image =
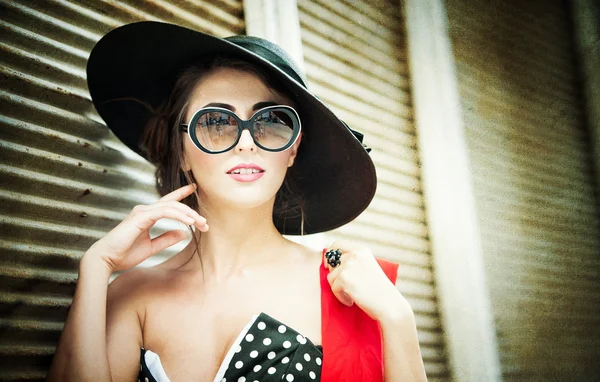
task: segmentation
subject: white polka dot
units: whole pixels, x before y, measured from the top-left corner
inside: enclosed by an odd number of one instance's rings
[[[272,342],[270,338],[266,338],[263,340],[263,344],[266,346],[270,345]]]
[[[254,350],[251,352],[250,353],[250,357],[252,358],[256,358],[258,355],[258,351]]]
[[[319,365],[321,365],[321,358],[319,357],[316,358],[316,363]]]
[[[239,378],[237,382],[246,382],[246,378],[243,376]]]
[[[247,340],[245,341],[252,342],[254,338],[254,336],[253,335],[249,333],[250,334],[247,334],[245,338]]]
[[[310,370],[309,375],[311,379],[316,379],[316,374],[312,371],[311,372]]]
[[[283,364],[287,364],[289,362],[289,358],[288,357],[284,357],[281,361]]]
[[[281,325],[278,327],[278,331],[281,333],[285,333],[286,329],[287,328],[283,325]]]
[[[286,348],[286,349],[291,347],[291,342],[286,340],[283,344],[283,347]]]
[[[267,359],[274,359],[276,355],[277,354],[273,351],[271,351],[272,352],[269,352],[267,357],[269,358]]]
[[[257,372],[261,370],[261,365],[258,365],[254,366],[253,370],[255,371],[253,372]]]
[[[275,373],[276,371],[277,370],[273,367],[270,367],[268,370],[268,374],[272,374],[271,375]]]
[[[303,367],[301,363],[298,363],[295,365],[297,370],[300,371],[304,368]]]
[[[235,366],[237,369],[241,369],[243,365],[243,362],[241,361],[237,361],[239,362],[236,362]]]
[[[305,353],[304,356],[304,358],[307,362],[311,360],[309,359],[311,359],[309,354],[307,353]]]
[[[235,351],[235,353],[239,353],[241,351],[241,347],[242,346],[238,345]]]
[[[296,338],[299,343],[301,344],[305,344],[307,342],[306,339],[306,338],[299,334]]]
[[[226,378],[224,378],[220,381],[222,382],[226,382]]]
[[[144,379],[145,382],[149,382],[149,380],[146,376]]]
[[[259,330],[264,330],[266,328],[266,324],[263,322],[259,322],[257,326]]]
[[[294,376],[291,374],[289,374],[286,376],[286,380],[290,382],[294,380]]]

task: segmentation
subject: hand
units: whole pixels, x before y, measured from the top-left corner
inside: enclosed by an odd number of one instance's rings
[[[188,206],[179,201],[192,193],[195,189],[196,185],[187,185],[164,196],[153,204],[136,206],[125,219],[106,235],[90,247],[85,256],[96,256],[105,262],[110,271],[126,270],[133,267],[162,250],[183,240],[187,237],[188,233],[182,230],[174,230],[168,231],[153,239],[150,237],[149,230],[159,219],[166,218],[177,220],[187,225],[192,225],[201,231],[206,232],[209,228],[205,219]]]
[[[327,249],[342,249],[342,254],[340,260],[341,264],[334,268],[329,265],[325,259],[325,265],[330,271],[327,277],[333,293],[340,302],[350,307],[355,303],[372,318],[379,321],[386,319],[394,319],[406,315],[412,315],[412,310],[405,299],[385,274],[368,248],[341,241],[336,241]]]

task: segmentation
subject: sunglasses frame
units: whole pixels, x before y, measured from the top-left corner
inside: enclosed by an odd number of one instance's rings
[[[213,107],[203,108],[196,111],[191,118],[189,124],[180,124],[180,128],[187,133],[195,147],[204,152],[210,154],[218,154],[226,152],[232,149],[238,144],[244,129],[248,130],[256,146],[266,151],[273,152],[279,152],[284,151],[293,145],[297,140],[300,135],[301,129],[301,123],[299,115],[292,107],[285,105],[273,105],[258,110],[247,120],[243,120],[236,115],[233,111],[225,108]],[[196,124],[201,115],[211,112],[224,112],[234,118],[238,124],[238,136],[232,145],[225,149],[217,151],[212,151],[201,145],[195,133],[190,133],[189,126]],[[254,122],[261,114],[273,110],[280,110],[289,115],[294,123],[295,120],[293,128],[292,136],[287,144],[280,148],[276,149],[266,148],[257,141],[254,136]]]

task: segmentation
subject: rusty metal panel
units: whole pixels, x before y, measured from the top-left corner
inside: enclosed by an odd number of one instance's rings
[[[86,60],[93,45],[106,32],[125,23],[149,19],[173,22],[221,36],[244,33],[242,0],[196,1],[83,1],[49,0],[41,2],[1,0],[0,5],[0,63],[1,67],[0,106],[0,308],[0,380],[43,380],[64,322],[74,289],[79,258],[90,245],[121,220],[135,204],[148,203],[155,200],[153,168],[122,145],[108,130],[95,112],[88,93],[85,76]]]
[[[473,171],[476,198],[493,309],[499,342],[503,379],[508,380],[600,380],[598,357],[600,347],[600,212],[594,196],[598,191],[593,179],[593,165],[589,134],[586,128],[567,2],[558,0],[525,2],[513,0],[498,2],[461,0],[447,2],[448,15]]]
[[[366,135],[365,141],[373,150],[371,154],[377,168],[378,186],[376,196],[367,210],[353,222],[335,231],[334,236],[364,243],[377,255],[400,263],[399,276],[399,288],[410,302],[416,314],[420,342],[428,376],[432,380],[450,380],[436,293],[421,184],[417,142],[413,116],[404,27],[399,2],[386,0],[352,2],[348,1],[298,0],[305,63],[310,88],[340,115],[348,124]]]

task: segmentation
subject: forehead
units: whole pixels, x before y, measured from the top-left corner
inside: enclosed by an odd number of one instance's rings
[[[231,105],[236,112],[240,117],[247,116],[248,113],[252,114],[252,106],[258,103],[271,101],[280,104],[293,106],[292,101],[286,96],[274,90],[258,75],[249,71],[232,68],[216,68],[207,73],[197,85],[192,92],[189,104],[187,118],[195,111],[211,103],[219,103]]]

